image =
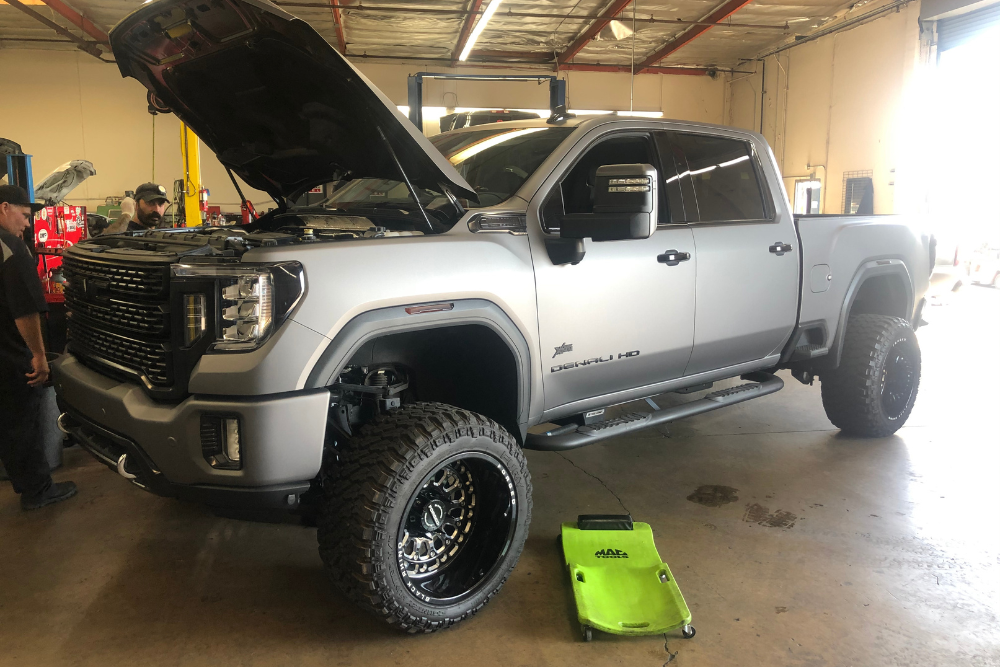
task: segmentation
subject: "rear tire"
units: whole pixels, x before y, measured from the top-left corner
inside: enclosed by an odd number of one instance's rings
[[[827,416],[833,424],[849,435],[865,437],[884,437],[895,433],[907,420],[912,410],[918,391],[921,366],[920,350],[915,334],[907,321],[902,318],[878,315],[863,314],[852,316],[848,322],[841,361],[838,368],[820,375],[822,400]]]
[[[448,627],[478,612],[502,587],[517,562],[527,536],[531,511],[531,484],[526,461],[517,440],[491,419],[468,411],[437,403],[415,403],[399,408],[363,427],[357,436],[337,448],[338,466],[326,494],[318,526],[319,552],[336,585],[355,603],[392,625],[408,632],[431,632]]]

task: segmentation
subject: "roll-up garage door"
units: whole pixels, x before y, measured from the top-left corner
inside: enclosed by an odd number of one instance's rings
[[[1000,25],[1000,3],[996,3],[965,14],[939,20],[937,28],[938,34],[938,51],[942,52],[958,46],[975,37],[980,33]]]

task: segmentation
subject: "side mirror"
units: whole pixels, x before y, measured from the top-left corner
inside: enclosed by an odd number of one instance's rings
[[[657,218],[657,186],[658,176],[655,168],[648,164],[618,164],[598,167],[592,192],[594,205],[592,213],[565,214],[559,217],[560,237],[566,239],[579,239],[590,238],[596,241],[607,241],[649,238],[655,229]]]

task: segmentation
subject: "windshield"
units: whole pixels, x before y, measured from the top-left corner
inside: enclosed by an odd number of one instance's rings
[[[575,129],[567,127],[547,127],[509,128],[491,126],[487,129],[463,132],[438,134],[430,139],[435,146],[456,168],[477,193],[482,207],[498,204],[511,197],[553,151]],[[478,205],[462,201],[464,207],[471,208]]]
[[[492,206],[508,199],[574,129],[565,127],[517,128],[503,128],[492,126],[487,129],[465,132],[440,134],[431,138],[431,142],[455,167],[479,195],[479,204],[463,199],[458,200],[465,209]],[[417,208],[406,184],[402,180],[363,178],[326,185],[326,192],[333,194],[318,202],[310,202],[309,206],[349,210],[361,208],[379,208],[388,210]],[[451,207],[450,199],[442,192],[429,189],[416,188],[422,206],[430,211],[445,215]]]

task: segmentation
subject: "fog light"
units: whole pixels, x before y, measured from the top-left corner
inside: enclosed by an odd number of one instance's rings
[[[201,442],[204,459],[214,468],[220,469],[237,470],[242,468],[240,423],[239,418],[208,415],[201,415]]]
[[[240,447],[240,440],[239,423],[238,419],[230,418],[224,419],[225,431],[225,453],[227,458],[232,462],[239,464],[241,456]]]

